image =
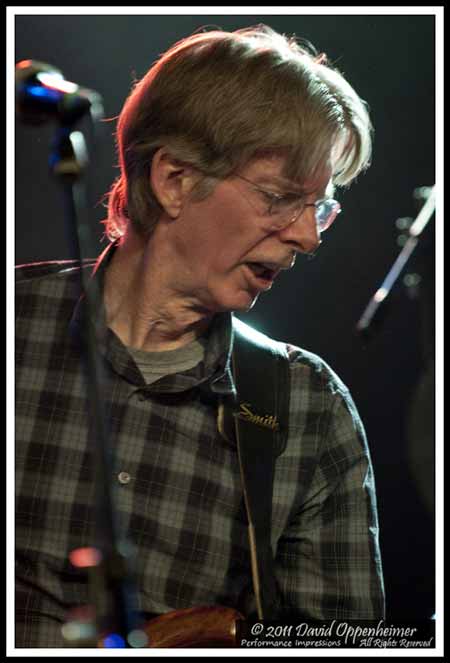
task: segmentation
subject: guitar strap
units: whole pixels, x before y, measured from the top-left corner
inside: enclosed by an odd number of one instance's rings
[[[273,340],[233,317],[234,341],[232,358],[234,379],[237,391],[237,396],[231,415],[234,419],[235,435],[238,451],[242,484],[248,521],[248,531],[253,584],[258,619],[275,619],[281,604],[275,573],[271,536],[272,503],[275,462],[286,446],[289,410],[289,364],[285,345]],[[225,415],[230,416],[230,409]]]

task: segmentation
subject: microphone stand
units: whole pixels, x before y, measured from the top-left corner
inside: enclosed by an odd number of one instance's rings
[[[383,281],[381,285],[372,297],[362,315],[357,323],[356,330],[361,336],[368,338],[373,332],[375,326],[376,318],[380,315],[382,303],[385,301],[397,280],[401,272],[416,248],[421,234],[428,223],[435,209],[435,185],[429,189],[425,199],[425,202],[415,220],[408,229],[408,237],[400,253]]]
[[[78,131],[72,131],[72,124],[61,124],[56,133],[50,164],[51,172],[60,182],[68,222],[71,229],[72,250],[79,260],[82,290],[86,311],[84,335],[83,360],[88,388],[87,392],[90,405],[88,435],[90,448],[93,454],[97,495],[97,538],[96,547],[89,550],[99,553],[99,560],[86,565],[92,567],[89,572],[91,593],[93,597],[96,626],[87,629],[88,635],[87,640],[75,630],[69,639],[79,642],[67,646],[85,646],[127,647],[131,644],[128,638],[130,633],[140,633],[135,610],[134,589],[127,572],[127,544],[121,535],[113,505],[111,490],[111,479],[113,475],[113,466],[109,442],[110,436],[102,393],[105,382],[104,372],[100,354],[96,349],[104,341],[106,334],[106,324],[95,325],[93,321],[101,306],[101,296],[97,280],[90,278],[90,269],[83,268],[83,261],[91,245],[91,230],[87,210],[87,192],[83,176],[88,163],[88,156],[83,134]],[[104,636],[109,636],[109,641],[105,641]]]

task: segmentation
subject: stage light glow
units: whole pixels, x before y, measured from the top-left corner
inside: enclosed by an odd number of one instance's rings
[[[71,621],[64,624],[61,628],[61,632],[65,640],[69,642],[81,641],[93,638],[95,635],[95,629],[93,624],[76,621]]]
[[[103,639],[102,644],[103,648],[125,648],[126,644],[124,640],[120,635],[115,633],[111,633]]]
[[[101,562],[102,557],[101,552],[97,549],[93,547],[86,547],[82,548],[79,548],[72,551],[69,556],[70,561],[72,565],[78,568],[86,568],[96,566]]]
[[[127,637],[127,640],[130,646],[134,648],[140,648],[148,646],[148,637],[146,633],[139,629],[137,629],[130,632]]]

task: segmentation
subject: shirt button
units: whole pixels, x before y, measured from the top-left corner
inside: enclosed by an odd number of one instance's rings
[[[121,484],[127,484],[130,482],[131,478],[129,473],[123,471],[118,474],[118,479]]]

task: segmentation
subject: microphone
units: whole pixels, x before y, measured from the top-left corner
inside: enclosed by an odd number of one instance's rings
[[[16,113],[20,120],[27,124],[39,125],[52,120],[58,121],[63,125],[71,125],[82,118],[88,111],[94,119],[100,119],[103,115],[102,98],[98,93],[66,80],[60,70],[48,64],[33,60],[22,60],[16,64],[15,71]]]

